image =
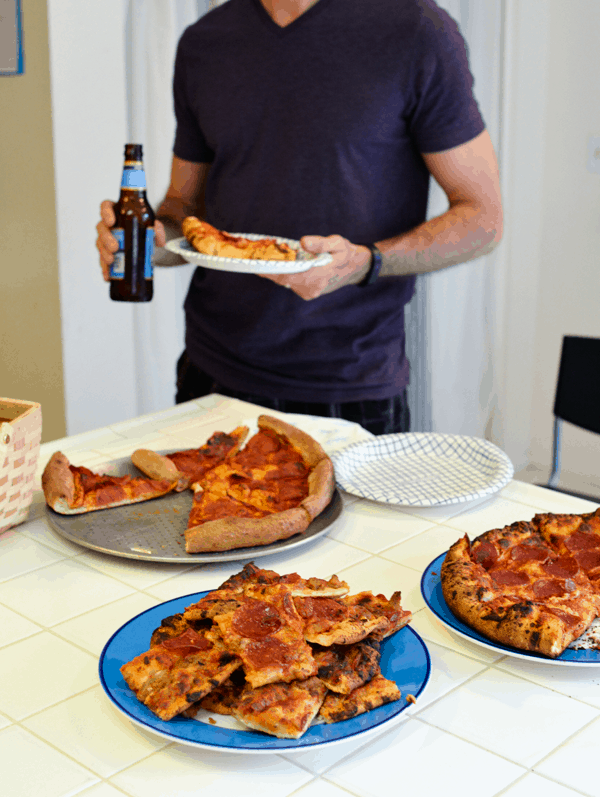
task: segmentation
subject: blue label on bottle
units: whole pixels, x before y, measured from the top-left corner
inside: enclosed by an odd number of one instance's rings
[[[146,177],[144,169],[140,168],[132,168],[126,166],[123,171],[121,187],[123,188],[140,189],[146,189]]]
[[[125,255],[124,251],[125,235],[123,228],[113,228],[111,231],[113,235],[117,240],[119,247],[118,251],[114,255],[114,260],[110,267],[110,280],[120,280],[124,279],[125,273]]]
[[[146,228],[146,235],[145,260],[144,273],[145,279],[153,279],[153,263],[154,241],[154,228]]]

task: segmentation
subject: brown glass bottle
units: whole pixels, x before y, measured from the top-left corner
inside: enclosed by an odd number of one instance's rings
[[[153,273],[152,258],[154,246],[154,226],[155,215],[146,197],[146,181],[142,153],[142,144],[126,144],[123,173],[120,196],[114,208],[117,221],[111,231],[119,243],[119,249],[115,254],[110,270],[110,298],[117,301],[138,302],[146,302],[151,300],[153,295]]]

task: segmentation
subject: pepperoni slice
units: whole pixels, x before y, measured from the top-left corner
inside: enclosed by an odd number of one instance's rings
[[[175,651],[184,658],[197,652],[212,648],[212,643],[203,636],[199,634],[189,627],[185,632],[176,637],[168,638],[161,642],[162,647]]]
[[[276,607],[264,601],[253,599],[249,599],[235,612],[232,623],[233,627],[241,636],[251,639],[262,639],[278,631],[283,624]]]
[[[529,577],[524,573],[503,569],[494,570],[490,574],[494,582],[502,586],[521,586],[529,584]]]
[[[534,545],[519,544],[514,547],[511,552],[511,557],[513,561],[520,562],[534,561],[543,562],[547,561],[551,553],[546,549],[542,547]]]
[[[570,535],[565,541],[565,546],[572,552],[597,548],[600,544],[600,538],[596,535],[592,533],[588,533],[579,529],[579,530]]]
[[[565,578],[574,577],[580,569],[580,566],[574,557],[566,555],[544,564],[543,567],[544,571],[550,576],[561,578]]]
[[[562,579],[555,578],[553,579],[540,579],[533,584],[533,591],[536,597],[540,600],[545,600],[552,597],[559,597],[570,591],[574,588],[573,582],[569,582]],[[567,590],[567,586],[572,586],[571,590]]]
[[[472,549],[472,557],[474,561],[482,566],[487,570],[491,568],[498,558],[498,553],[494,545],[489,542],[481,542],[474,545]]]
[[[587,572],[594,570],[600,566],[600,547],[593,550],[581,550],[575,553],[574,557],[580,566]]]

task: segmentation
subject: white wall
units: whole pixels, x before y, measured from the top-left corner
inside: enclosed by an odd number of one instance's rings
[[[67,432],[73,433],[101,426],[136,415],[132,309],[128,304],[109,301],[108,285],[103,282],[95,246],[95,226],[99,217],[99,204],[102,199],[118,196],[126,131],[125,61],[124,30],[126,0],[48,0],[58,242]]]
[[[537,322],[532,344],[535,352],[529,475],[534,480],[540,471],[545,479],[549,465],[554,391],[563,334],[600,337],[600,175],[587,171],[588,138],[600,134],[600,3],[596,0],[551,0],[547,70],[547,99],[544,118],[545,138],[543,169],[541,226],[539,237],[540,276],[536,298]],[[564,433],[563,475],[565,485],[600,496],[600,445],[597,437],[567,424]]]

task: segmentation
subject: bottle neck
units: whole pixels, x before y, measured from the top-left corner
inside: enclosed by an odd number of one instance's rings
[[[124,164],[121,188],[125,189],[140,190],[146,190],[146,176],[142,160],[126,160]]]

